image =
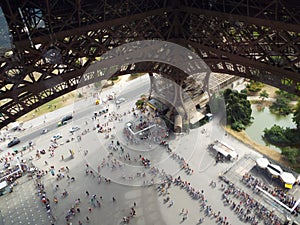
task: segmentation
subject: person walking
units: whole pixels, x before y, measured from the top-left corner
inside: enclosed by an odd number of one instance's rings
[[[185,210],[184,207],[181,211],[180,215],[184,214]]]
[[[99,200],[96,200],[97,205],[100,209],[101,205],[101,204]]]

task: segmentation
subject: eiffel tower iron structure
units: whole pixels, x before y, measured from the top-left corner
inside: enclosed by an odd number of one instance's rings
[[[9,40],[8,47],[0,47],[0,122],[2,127],[49,101],[76,89],[81,76],[92,63],[98,60],[100,56],[106,52],[123,44],[135,41],[150,40],[161,40],[178,44],[189,49],[199,55],[210,68],[212,72],[231,74],[272,85],[300,96],[300,0],[142,0],[9,0],[1,0],[0,5],[3,13],[0,25],[5,34],[0,36],[0,41]],[[179,83],[185,78],[183,73],[171,65],[157,62],[140,62],[119,71],[115,75],[143,72],[157,73],[170,77]],[[87,83],[94,83],[92,77]]]

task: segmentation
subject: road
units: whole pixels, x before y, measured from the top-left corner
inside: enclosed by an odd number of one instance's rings
[[[88,104],[85,103],[86,107],[82,107],[82,102],[74,102],[70,109],[68,114],[72,114],[72,111],[75,111],[76,113],[71,121],[68,121],[68,124],[61,127],[58,127],[57,125],[61,118],[67,114],[67,112],[57,117],[49,122],[45,123],[44,125],[40,125],[40,129],[28,129],[32,132],[24,132],[24,134],[20,133],[21,136],[17,135],[21,141],[19,144],[11,148],[7,148],[7,146],[3,146],[2,149],[5,151],[16,148],[20,148],[20,146],[27,145],[29,141],[30,141],[38,137],[48,137],[50,134],[41,134],[43,129],[47,129],[51,135],[58,133],[66,127],[70,128],[72,124],[76,125],[77,124],[83,124],[83,121],[90,121],[92,116],[95,111],[100,111],[98,110],[106,107],[104,106],[95,106],[94,101],[88,101]],[[123,87],[117,88],[117,92],[116,99],[121,97],[125,98],[127,102],[133,99],[137,99],[139,97],[143,94],[148,94],[150,86],[149,79],[142,78],[144,79],[137,79],[132,81],[130,86]],[[104,90],[101,95],[104,96],[111,93],[111,90]],[[113,104],[113,101],[110,101],[110,104]],[[48,119],[51,116],[47,116]],[[122,103],[123,105],[127,103]]]

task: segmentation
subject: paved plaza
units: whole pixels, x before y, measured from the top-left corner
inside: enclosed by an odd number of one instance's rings
[[[145,114],[132,110],[134,103],[134,99],[129,99],[118,107],[112,103],[106,105],[108,112],[97,116],[92,119],[95,111],[100,109],[93,106],[94,99],[88,99],[62,109],[45,124],[52,123],[69,112],[75,111],[73,122],[43,135],[34,138],[35,149],[31,151],[26,151],[23,156],[17,155],[27,160],[33,158],[32,163],[46,174],[38,181],[43,185],[46,196],[49,200],[51,209],[48,213],[42,201],[42,194],[38,195],[36,180],[26,176],[22,177],[12,193],[0,197],[2,223],[6,225],[19,224],[99,224],[103,225],[124,224],[123,218],[129,218],[129,224],[143,225],[186,224],[199,224],[199,219],[204,219],[203,224],[252,224],[241,220],[238,213],[225,204],[224,197],[224,190],[230,186],[219,178],[222,174],[239,188],[254,196],[241,181],[245,172],[249,172],[254,167],[252,160],[262,156],[249,147],[229,136],[220,128],[217,121],[212,121],[202,127],[191,130],[189,134],[179,135],[170,134],[166,140],[168,145],[163,145],[158,142],[148,140],[135,143],[130,141],[123,133],[127,123],[138,117],[142,121],[151,121],[152,114]],[[214,153],[209,150],[208,145],[218,138],[235,148],[239,156],[239,160],[220,163],[216,163]],[[280,219],[282,223],[285,219],[285,213],[278,207],[271,207],[273,203],[259,195],[254,199],[266,202],[266,207],[271,211],[275,208],[274,212]],[[54,155],[50,157],[49,146],[51,137],[58,132],[62,134],[63,138],[58,140],[58,146],[54,151]],[[44,118],[36,118],[36,121],[31,121],[24,125],[33,124],[32,130],[42,130]],[[68,131],[72,125],[78,125],[81,129],[72,134]],[[36,149],[46,149],[46,154],[36,158]],[[26,129],[21,135],[25,136],[30,133],[30,129]],[[79,110],[86,110],[90,107],[83,117]],[[159,132],[151,131],[155,136],[159,139]],[[136,80],[137,85],[144,80]],[[262,219],[257,224],[264,224]],[[113,90],[107,90],[108,94]]]

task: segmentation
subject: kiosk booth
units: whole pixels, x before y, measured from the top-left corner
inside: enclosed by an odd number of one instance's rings
[[[214,150],[224,157],[225,159],[234,160],[238,158],[238,156],[237,152],[233,148],[226,144],[218,140],[217,140],[212,144],[211,143],[210,148]]]

